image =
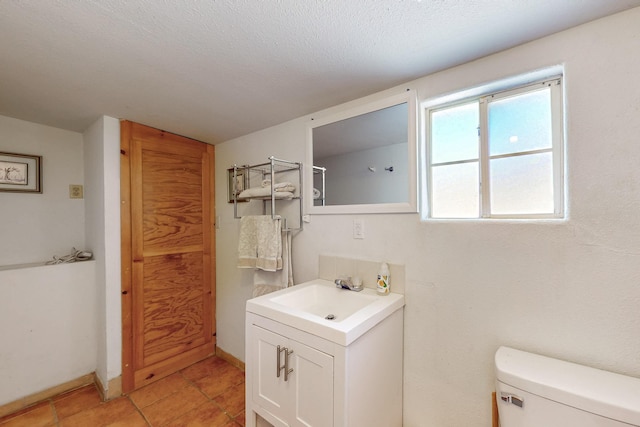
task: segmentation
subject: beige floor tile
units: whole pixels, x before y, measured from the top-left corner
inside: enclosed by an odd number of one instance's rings
[[[195,381],[205,377],[218,375],[220,371],[226,369],[230,364],[224,360],[217,357],[210,357],[180,371],[184,377],[191,381]]]
[[[211,357],[125,396],[103,403],[95,385],[87,386],[58,396],[39,404],[0,419],[0,427],[107,427],[190,426],[239,427],[245,425],[244,400],[244,371],[217,357]]]
[[[42,427],[55,426],[56,419],[54,411],[50,401],[46,401],[44,402],[25,409],[15,414],[0,419],[0,427]]]
[[[217,375],[207,376],[193,382],[210,398],[214,398],[223,393],[230,388],[244,382],[245,375],[243,371],[238,368],[228,364],[224,368],[218,371]]]
[[[232,417],[239,415],[245,408],[245,389],[244,382],[226,390],[225,392],[217,396],[214,400],[226,413]]]
[[[58,419],[63,419],[82,411],[100,405],[102,402],[100,394],[94,385],[90,385],[68,393],[58,396],[53,399],[53,403],[58,417]]]
[[[223,427],[227,426],[231,418],[226,414],[213,402],[208,402],[192,410],[162,427]]]
[[[244,427],[246,424],[245,414],[245,410],[244,410],[234,418],[234,421],[240,425]]]
[[[128,395],[134,403],[141,409],[150,405],[159,400],[177,392],[178,391],[190,385],[178,372],[167,377],[157,381],[138,390],[132,392]]]
[[[149,425],[143,417],[139,412],[135,412],[122,418],[115,421],[107,425],[106,427],[148,427]]]
[[[67,418],[60,420],[60,427],[104,427],[112,425],[135,415],[138,411],[128,397],[122,397],[103,403],[97,406],[75,414]]]
[[[191,386],[189,386],[169,395],[142,409],[142,412],[150,424],[155,427],[163,425],[183,415],[208,401],[208,400],[199,390]]]

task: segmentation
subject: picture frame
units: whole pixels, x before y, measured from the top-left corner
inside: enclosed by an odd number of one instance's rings
[[[245,169],[236,168],[235,171],[236,186],[235,187],[236,192],[235,194],[236,198],[243,191],[248,188],[249,184],[248,174]],[[234,203],[234,168],[228,168],[228,203]],[[246,202],[249,200],[243,199],[236,199],[237,202]]]
[[[0,192],[29,193],[42,193],[42,177],[41,173],[42,165],[42,156],[14,153],[0,152]]]

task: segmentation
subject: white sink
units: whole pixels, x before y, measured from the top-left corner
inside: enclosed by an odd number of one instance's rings
[[[329,340],[345,347],[392,313],[404,306],[404,295],[392,293],[386,296],[380,296],[372,289],[366,288],[359,292],[337,288],[334,283],[327,280],[318,279],[252,299],[247,301],[246,310]]]
[[[281,295],[271,298],[272,302],[286,306],[295,309],[326,318],[328,317],[335,322],[339,322],[344,320],[366,306],[378,300],[378,295],[362,294],[357,292],[341,290],[335,286],[328,286],[323,283],[311,283],[306,285],[293,287],[291,291],[286,292]]]

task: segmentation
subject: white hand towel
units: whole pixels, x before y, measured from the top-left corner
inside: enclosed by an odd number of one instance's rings
[[[282,230],[280,217],[272,218],[269,216],[259,216],[257,226],[257,253],[256,268],[267,271],[274,271],[282,269],[282,238],[281,234]]]
[[[255,270],[254,275],[254,280],[253,297],[255,297],[289,287],[293,285],[292,263],[291,256],[291,232],[286,231],[282,231],[282,269],[274,272],[259,270]]]
[[[238,268],[256,268],[268,271],[275,271],[282,268],[282,252],[281,221],[280,217],[272,218],[269,216],[246,216],[241,218],[240,227],[240,232],[238,248]]]
[[[240,219],[240,229],[238,245],[238,268],[255,268],[257,255],[257,239],[256,216],[245,216]]]

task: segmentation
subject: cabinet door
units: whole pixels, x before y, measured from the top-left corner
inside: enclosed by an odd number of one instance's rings
[[[334,414],[333,399],[334,395],[333,390],[333,356],[327,354],[295,341],[290,341],[290,345],[294,351],[290,357],[294,371],[289,375],[289,383],[293,382],[295,396],[291,399],[294,405],[291,426],[308,426],[319,427],[332,426]]]
[[[333,425],[334,412],[333,395],[333,356],[327,354],[301,343],[252,324],[252,348],[250,359],[253,384],[246,386],[251,386],[252,401],[278,419],[277,426],[329,427]],[[290,351],[288,368],[293,370],[285,381],[283,368],[278,378],[278,346],[282,349],[286,348]],[[280,368],[285,366],[285,351],[280,352]]]
[[[278,366],[277,362],[278,346],[285,347],[288,341],[285,337],[256,326],[252,326],[254,339],[254,349],[251,356],[253,383],[252,387],[253,401],[268,411],[274,416],[282,420],[283,425],[288,425],[286,421],[292,399],[290,382],[284,382],[284,372],[278,377]],[[284,362],[284,351],[281,355],[281,366]]]

